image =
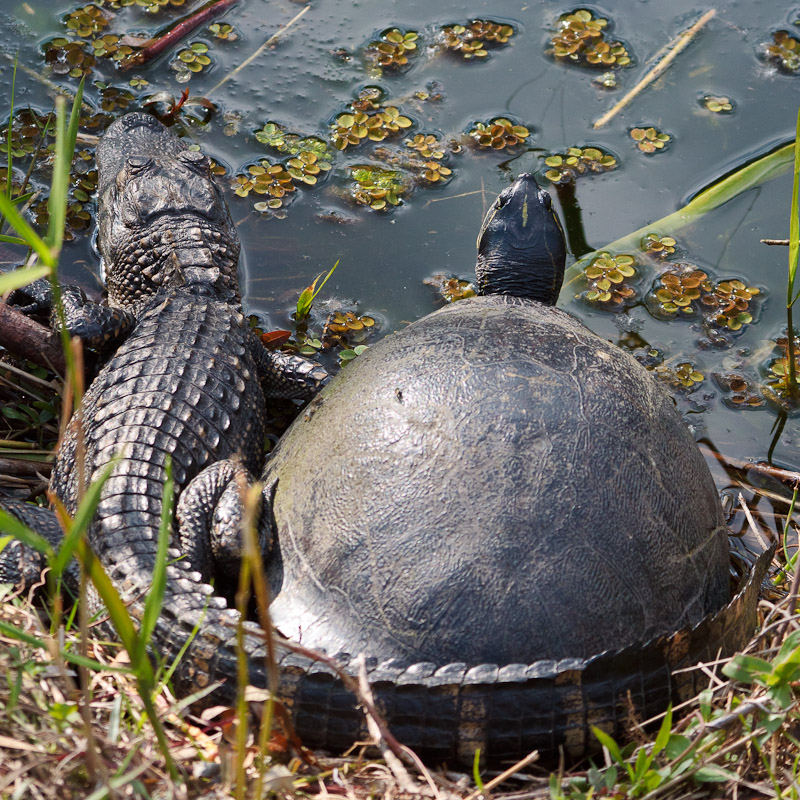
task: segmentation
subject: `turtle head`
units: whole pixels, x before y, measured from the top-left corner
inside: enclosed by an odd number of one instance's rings
[[[502,294],[533,299],[548,305],[555,305],[563,282],[566,254],[566,246],[562,226],[553,208],[549,194],[540,188],[531,174],[521,174],[512,185],[501,192],[485,216],[477,241],[478,251],[476,274],[479,294]]]

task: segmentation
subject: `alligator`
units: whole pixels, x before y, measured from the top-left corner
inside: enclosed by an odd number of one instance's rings
[[[321,368],[300,358],[264,350],[242,313],[236,275],[239,244],[220,192],[209,175],[207,161],[146,114],[130,114],[113,123],[98,145],[99,193],[99,243],[109,295],[109,306],[90,304],[77,290],[64,292],[68,326],[88,343],[111,354],[87,392],[56,457],[50,488],[72,514],[76,510],[80,486],[96,478],[116,453],[120,458],[106,484],[88,534],[89,544],[125,600],[135,621],[141,618],[155,562],[167,458],[171,458],[177,498],[173,561],[168,568],[163,609],[152,633],[151,650],[168,664],[180,659],[172,679],[178,696],[203,695],[202,704],[233,704],[237,691],[239,616],[210,583],[236,566],[240,486],[260,466],[265,396],[310,398],[327,378]],[[278,694],[304,744],[339,751],[366,737],[365,719],[342,673],[356,674],[363,666],[377,706],[397,738],[430,761],[471,764],[478,748],[486,761],[501,763],[538,748],[544,760],[580,756],[596,747],[591,725],[619,734],[628,720],[631,704],[645,718],[693,695],[705,681],[700,672],[674,671],[743,646],[755,624],[755,603],[767,556],[741,580],[729,605],[693,626],[626,648],[589,657],[497,665],[366,659],[343,652],[323,661],[276,636]],[[0,554],[0,581],[22,583],[44,567],[37,555],[17,544]],[[266,632],[248,621],[243,639],[251,684],[268,687]],[[52,511],[6,502],[6,508],[56,543],[60,533]],[[275,520],[264,519],[259,524],[262,552],[268,554]],[[27,291],[30,309],[50,301],[46,285]]]

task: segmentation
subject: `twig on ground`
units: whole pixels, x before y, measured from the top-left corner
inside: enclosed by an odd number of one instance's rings
[[[680,34],[665,47],[666,54],[629,92],[606,113],[593,123],[593,128],[597,129],[608,123],[620,110],[626,106],[645,88],[659,77],[671,64],[678,54],[686,48],[695,36],[716,14],[716,9],[710,9],[693,25],[688,29]]]
[[[417,783],[412,779],[399,758],[388,745],[376,720],[370,713],[366,713],[366,720],[368,729],[376,744],[381,751],[382,756],[403,791],[412,794],[420,794],[420,789]],[[374,702],[367,677],[365,662],[363,655],[359,659],[359,678],[358,682],[361,695],[374,707]]]
[[[303,15],[307,13],[311,6],[306,6],[282,28],[274,34],[250,56],[230,73],[224,77],[213,87],[206,93],[206,97],[208,97],[253,61],[267,48],[288,31],[290,27],[296,23]]]
[[[164,33],[150,40],[137,52],[120,62],[118,66],[124,70],[140,66],[157,57],[165,50],[175,44],[194,30],[227,10],[236,4],[239,0],[211,0],[195,11],[178,20],[171,28]]]
[[[464,799],[467,800],[474,800],[482,795],[486,795],[493,789],[498,786],[514,774],[519,771],[538,760],[539,756],[538,751],[533,751],[515,764],[500,774],[485,783],[482,789],[476,789]]]
[[[63,376],[66,368],[64,357],[59,336],[48,328],[36,322],[4,302],[0,302],[0,345],[26,359],[50,369]]]

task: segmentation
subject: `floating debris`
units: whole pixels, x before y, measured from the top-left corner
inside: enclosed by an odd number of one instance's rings
[[[621,42],[608,38],[608,30],[609,20],[601,17],[595,17],[592,11],[584,8],[560,16],[557,22],[556,31],[550,39],[551,48],[546,51],[557,60],[571,62],[579,65],[608,70],[631,66],[632,59],[625,45]]]
[[[423,280],[423,284],[436,288],[440,295],[448,304],[463,299],[476,296],[476,291],[473,283],[468,280],[460,279],[456,276],[437,273]]]
[[[763,46],[763,54],[765,59],[774,64],[782,71],[788,74],[797,74],[800,70],[800,40],[785,30],[779,30],[773,33],[773,42]]]
[[[671,139],[670,135],[659,131],[653,126],[645,128],[638,127],[630,130],[630,136],[636,143],[638,148],[643,152],[647,154],[652,154],[665,148],[665,146]]]
[[[605,172],[615,169],[618,165],[616,158],[609,153],[595,147],[571,147],[564,153],[558,153],[548,156],[545,160],[545,165],[549,168],[544,174],[552,183],[562,183],[574,181],[580,174]]]
[[[635,261],[634,256],[627,254],[614,255],[604,250],[584,268],[583,272],[588,282],[588,291],[584,293],[584,297],[587,301],[604,305],[618,305],[628,303],[634,296],[636,291],[624,281],[636,276]]]
[[[487,43],[497,46],[505,45],[515,32],[513,26],[484,19],[475,19],[466,25],[454,24],[442,27],[439,36],[439,40],[446,49],[458,54],[466,60],[486,58],[489,54],[486,48]]]
[[[486,122],[476,122],[467,134],[476,142],[479,147],[488,148],[499,150],[513,147],[525,141],[530,135],[530,130],[526,127],[515,123],[507,118],[499,117]]]
[[[379,40],[370,42],[364,50],[364,56],[367,62],[380,69],[399,71],[409,66],[409,56],[416,55],[418,32],[414,31],[404,31],[398,28],[391,28],[381,32]]]

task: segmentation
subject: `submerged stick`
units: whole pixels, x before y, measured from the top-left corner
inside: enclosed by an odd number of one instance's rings
[[[665,48],[668,52],[631,90],[606,113],[593,123],[593,129],[597,129],[608,123],[620,110],[626,106],[645,88],[659,77],[670,66],[673,61],[689,44],[695,36],[716,14],[716,9],[710,9],[694,24],[688,29],[680,34]]]
[[[281,36],[311,8],[311,6],[306,6],[282,28],[274,34],[250,56],[230,73],[223,78],[205,94],[209,96],[227,82],[231,78],[251,63],[268,47],[276,41]]]
[[[124,70],[144,64],[160,55],[163,51],[179,41],[197,28],[234,6],[239,0],[210,0],[197,10],[182,18],[166,32],[151,39],[142,49],[120,62],[119,67]]]

